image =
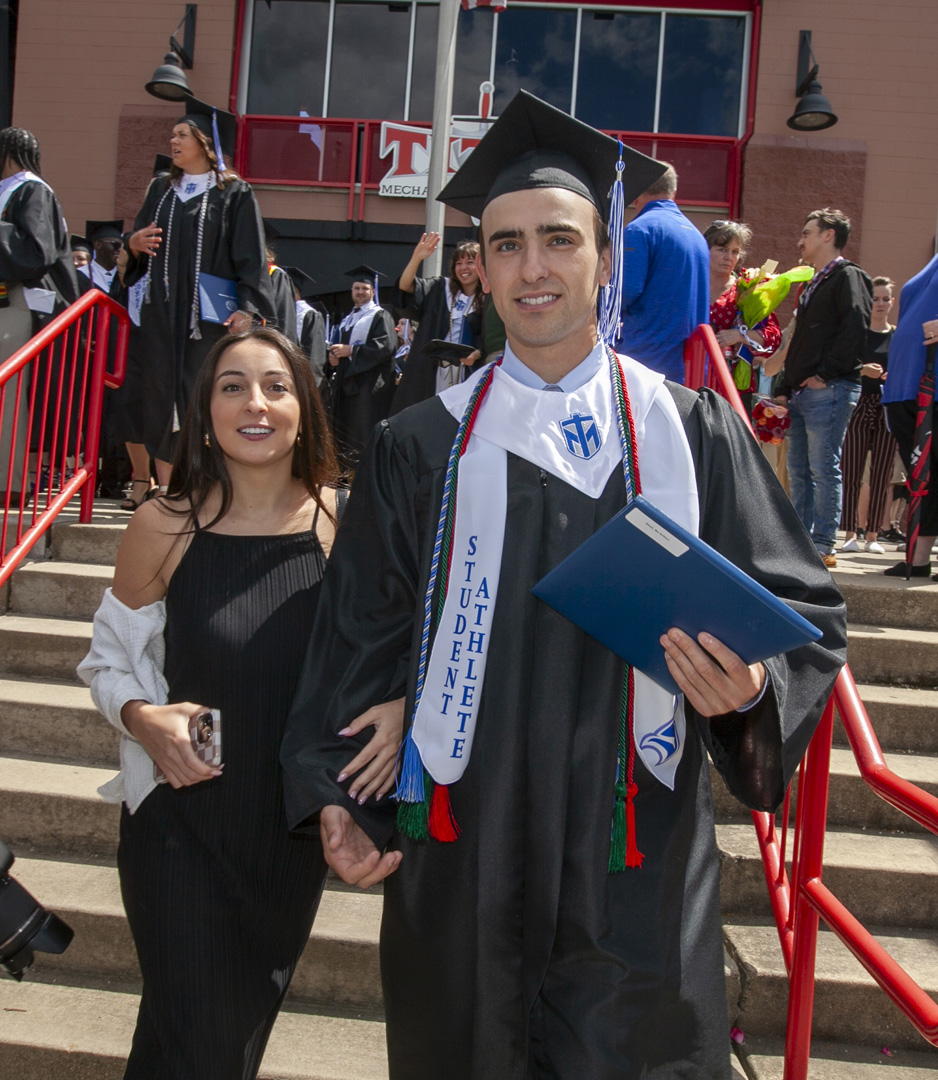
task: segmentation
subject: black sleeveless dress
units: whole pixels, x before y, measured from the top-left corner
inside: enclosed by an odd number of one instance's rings
[[[279,752],[285,721],[291,704],[309,636],[325,560],[315,533],[237,537],[197,530],[170,583],[167,598],[165,673],[171,702],[187,701],[221,709],[223,776],[179,790],[160,784],[132,815],[123,808],[118,859],[123,898],[143,974],[144,987],[126,1079],[245,1080],[256,1075],[268,1037],[296,963],[307,941],[327,871],[318,839],[289,833],[284,812]]]

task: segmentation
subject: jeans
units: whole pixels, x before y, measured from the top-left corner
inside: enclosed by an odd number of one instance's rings
[[[847,424],[860,396],[861,384],[841,379],[831,381],[824,389],[799,389],[790,397],[789,408],[791,423],[788,434],[788,455],[787,462],[791,500],[802,522],[822,555],[834,552],[837,526],[841,515],[842,484],[841,457]]]

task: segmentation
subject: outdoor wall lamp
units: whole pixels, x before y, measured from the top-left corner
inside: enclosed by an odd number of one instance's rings
[[[145,88],[151,95],[163,100],[180,101],[191,91],[183,69],[192,69],[193,63],[197,4],[186,4],[184,16],[169,38],[170,51],[165,55],[163,63],[156,70]],[[183,42],[181,46],[174,35],[183,28]]]
[[[826,129],[837,123],[838,118],[832,111],[828,100],[821,92],[822,87],[818,80],[819,68],[811,48],[812,31],[800,31],[796,96],[800,99],[793,114],[787,121],[788,127],[801,131],[813,131]]]

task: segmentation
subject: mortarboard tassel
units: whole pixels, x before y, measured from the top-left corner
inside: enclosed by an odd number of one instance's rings
[[[624,192],[622,177],[625,167],[623,158],[624,144],[619,140],[619,159],[616,166],[616,178],[612,186],[608,230],[610,245],[611,276],[609,284],[603,288],[600,305],[599,333],[602,340],[611,345],[618,339],[621,310],[622,287],[624,275]]]
[[[217,119],[217,110],[213,106],[212,113],[212,130],[214,146],[214,150],[217,161],[217,170],[220,176],[226,173],[226,168],[221,143]]]

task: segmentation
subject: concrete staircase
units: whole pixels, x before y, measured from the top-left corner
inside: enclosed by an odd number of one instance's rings
[[[22,566],[0,604],[0,834],[16,852],[15,875],[49,908],[61,915],[76,931],[75,941],[60,958],[42,954],[22,985],[0,977],[0,1055],[2,1074],[30,1080],[110,1080],[121,1076],[136,1016],[139,976],[114,869],[118,810],[100,801],[95,790],[116,768],[117,739],[73,674],[90,641],[92,616],[110,576],[122,525],[60,525],[53,529],[49,559]],[[387,1076],[377,951],[381,897],[329,881],[311,938],[271,1041],[260,1075],[287,1080],[378,1080]],[[826,881],[932,993],[938,995],[938,841],[873,796],[861,782],[841,731],[833,757]],[[876,556],[856,555],[836,572],[851,614],[850,663],[885,750],[898,773],[938,792],[938,585],[901,584],[864,571],[879,568]],[[723,895],[731,1016],[747,1037],[735,1070],[753,1080],[781,1080],[787,985],[751,822],[717,780],[718,839],[723,859]],[[821,932],[811,1077],[817,1080],[864,1080],[882,1067],[896,1069],[892,1080],[922,1080],[938,1071],[938,1054],[919,1037],[831,934]]]
[[[835,721],[824,881],[930,995],[938,999],[938,839],[875,796],[862,780],[840,723]],[[883,577],[879,571],[903,556],[890,552],[886,555],[839,555],[835,578],[847,601],[849,624],[849,663],[889,763],[894,772],[938,795],[938,586],[928,582],[911,584]],[[725,944],[739,971],[740,987],[735,1023],[746,1034],[739,1057],[751,1080],[782,1080],[788,982],[769,905],[761,862],[751,822],[716,779],[715,784],[721,857]],[[938,1073],[938,1051],[922,1039],[835,936],[822,926],[819,938],[810,1078],[814,1080],[863,1080],[889,1067],[893,1079],[923,1080]]]
[[[90,641],[93,614],[109,582],[122,524],[82,526],[56,525],[52,531],[51,560],[27,563],[13,576],[0,620],[0,832],[15,853],[14,876],[46,906],[66,920],[76,932],[71,946],[59,957],[41,954],[21,985],[0,976],[0,1075],[33,1080],[109,1080],[121,1077],[136,1018],[140,984],[135,952],[123,911],[114,861],[119,808],[100,801],[95,789],[117,770],[117,739],[73,674]],[[273,1033],[260,1075],[288,1080],[386,1080],[387,1072],[377,946],[381,907],[380,891],[365,894],[329,880],[311,938],[294,977],[287,1002]]]

